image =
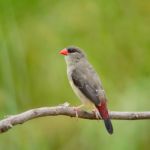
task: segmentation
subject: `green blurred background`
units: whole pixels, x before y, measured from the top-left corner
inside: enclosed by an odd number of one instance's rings
[[[68,82],[66,74],[66,65],[63,57],[58,54],[59,50],[69,45],[76,45],[84,49],[88,56],[88,58],[100,75],[109,100],[109,109],[119,111],[145,111],[150,109],[150,14],[150,1],[148,0],[89,0],[76,0],[76,1],[62,0],[0,0],[0,119],[4,118],[4,116],[18,113],[33,108],[45,106],[51,106],[61,104],[67,101],[73,105],[79,105],[80,102],[72,91]],[[140,121],[113,121],[114,129],[114,134],[111,136],[108,135],[102,123],[97,121],[79,120],[67,117],[60,116],[58,117],[48,117],[36,119],[15,127],[6,133],[0,135],[0,150],[59,150],[89,150],[93,149],[114,150],[147,150],[149,146],[150,136],[150,121],[146,120]]]

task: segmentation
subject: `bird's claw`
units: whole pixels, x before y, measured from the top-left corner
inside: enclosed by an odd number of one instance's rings
[[[79,105],[81,106],[73,107],[73,108],[75,112],[76,116],[77,119],[79,115],[78,114],[78,110],[85,105]]]
[[[97,120],[101,119],[100,113],[99,113],[97,109],[95,109],[91,111],[95,114],[96,119],[99,119]]]
[[[77,107],[73,107],[73,110],[75,111],[75,115],[77,119],[78,117],[78,110],[81,109]]]

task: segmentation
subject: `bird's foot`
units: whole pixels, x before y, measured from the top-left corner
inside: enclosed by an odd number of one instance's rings
[[[84,106],[83,104],[75,107],[73,107],[73,108],[76,114],[76,118],[78,118],[78,110]]]
[[[98,110],[97,109],[93,109],[92,111],[95,115],[96,119],[99,119],[97,120],[101,119],[101,116]]]

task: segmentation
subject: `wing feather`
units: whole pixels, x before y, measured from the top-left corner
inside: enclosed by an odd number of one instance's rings
[[[100,98],[99,93],[100,87],[99,83],[96,83],[94,77],[89,76],[90,72],[89,74],[88,71],[84,72],[81,71],[83,70],[79,70],[75,69],[77,70],[73,70],[71,76],[72,79],[74,84],[88,99],[96,105],[98,105],[100,102]]]

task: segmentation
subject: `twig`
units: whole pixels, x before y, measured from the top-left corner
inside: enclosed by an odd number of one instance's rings
[[[19,114],[10,116],[0,121],[0,133],[6,132],[8,130],[14,126],[18,124],[22,124],[27,121],[35,118],[47,116],[54,116],[63,115],[72,117],[76,117],[76,112],[74,108],[75,107],[71,107],[64,105],[60,105],[62,106],[50,107],[44,107],[32,109]],[[150,119],[150,111],[144,112],[123,112],[111,111],[113,112],[108,112],[110,113],[110,117],[111,119],[120,120],[135,120],[146,119]],[[97,120],[97,119],[94,113],[89,112],[82,110],[78,110],[78,117],[84,119],[86,119]]]

